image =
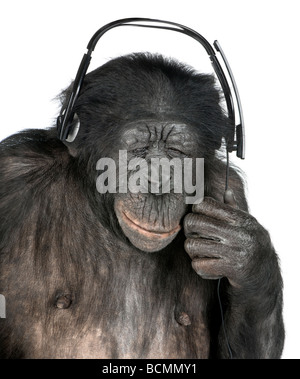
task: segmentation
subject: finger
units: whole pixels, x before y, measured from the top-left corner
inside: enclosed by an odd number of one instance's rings
[[[188,237],[200,238],[209,239],[220,242],[221,241],[225,241],[228,237],[228,226],[219,220],[214,219],[206,216],[193,213],[189,213],[189,214],[185,216],[183,224],[185,236]]]
[[[201,204],[194,204],[192,208],[192,212],[203,215],[205,215],[212,218],[221,220],[226,222],[232,225],[239,225],[239,217],[240,215],[242,220],[243,216],[243,212],[236,209],[229,205],[222,202],[217,201],[214,199],[209,197],[205,197]]]
[[[192,261],[192,266],[196,273],[204,279],[219,279],[226,275],[224,273],[224,268],[223,266],[222,259],[214,259],[200,258]]]
[[[196,258],[192,260],[192,266],[196,273],[200,276],[205,279],[218,279],[223,277],[227,277],[231,285],[235,287],[240,287],[239,278],[243,277],[243,272],[241,268],[233,265],[231,260],[224,258],[205,257],[201,258]]]
[[[184,246],[185,250],[192,260],[200,258],[210,258],[219,259],[222,257],[223,253],[224,246],[215,241],[210,240],[206,239],[196,238],[187,238],[184,244]]]
[[[224,203],[227,204],[236,209],[238,209],[238,207],[236,199],[234,193],[231,189],[226,189],[226,190],[224,194]]]

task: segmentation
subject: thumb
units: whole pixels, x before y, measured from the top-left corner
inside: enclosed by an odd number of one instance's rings
[[[224,203],[229,205],[234,208],[238,209],[238,205],[233,191],[230,189],[226,189],[224,195]]]

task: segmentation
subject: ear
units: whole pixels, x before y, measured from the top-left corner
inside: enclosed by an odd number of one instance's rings
[[[68,148],[69,154],[73,157],[77,157],[78,155],[78,151],[76,147],[76,143],[70,143],[64,142],[65,146]]]

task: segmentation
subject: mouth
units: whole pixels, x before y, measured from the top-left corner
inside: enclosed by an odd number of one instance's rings
[[[173,229],[169,231],[165,231],[151,230],[146,229],[140,225],[139,225],[131,219],[124,213],[126,212],[122,212],[123,220],[127,225],[129,227],[137,232],[147,238],[163,239],[168,238],[178,233],[182,226],[178,225]]]

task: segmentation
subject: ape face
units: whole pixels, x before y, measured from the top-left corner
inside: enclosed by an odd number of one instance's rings
[[[214,86],[214,78],[210,75],[199,74],[175,61],[170,61],[160,56],[152,57],[150,65],[148,56],[139,54],[120,58],[109,62],[85,77],[84,84],[74,110],[80,119],[81,127],[75,141],[67,145],[71,154],[87,165],[82,175],[89,175],[89,182],[85,187],[93,210],[103,225],[115,231],[116,237],[124,238],[124,234],[134,246],[142,251],[153,252],[161,250],[172,242],[180,230],[182,218],[188,211],[186,196],[193,196],[191,191],[186,191],[186,187],[182,185],[182,190],[176,190],[177,176],[171,165],[170,178],[162,172],[154,177],[148,173],[144,175],[139,191],[117,191],[109,195],[96,193],[95,176],[95,167],[101,157],[108,157],[116,162],[116,171],[120,170],[119,159],[119,151],[127,151],[126,161],[142,159],[147,166],[155,159],[179,160],[184,168],[186,158],[193,159],[209,157],[220,147],[222,138],[227,132],[228,125],[219,103],[220,99],[219,92]],[[136,167],[128,167],[128,184],[136,173]],[[196,164],[193,163],[193,186],[197,175]],[[170,192],[163,191],[163,187],[169,178]],[[148,191],[142,191],[146,186]],[[156,186],[155,192],[152,185]]]
[[[160,250],[168,245],[176,236],[181,228],[180,224],[182,217],[187,213],[187,206],[185,200],[185,193],[183,185],[181,193],[174,193],[174,186],[175,180],[184,178],[175,178],[176,173],[171,165],[169,177],[164,176],[161,168],[156,177],[150,163],[153,158],[171,160],[175,158],[183,164],[184,158],[192,158],[197,152],[197,138],[190,127],[185,124],[176,122],[158,122],[145,120],[131,125],[123,132],[121,139],[121,149],[127,151],[128,160],[135,158],[141,158],[147,162],[149,169],[144,182],[146,186],[145,191],[136,193],[128,192],[124,194],[116,194],[114,205],[115,212],[122,230],[133,245],[143,251],[152,252]],[[163,186],[169,180],[170,188],[169,193],[163,193]],[[129,182],[136,171],[132,170],[127,172]],[[155,177],[159,181],[155,184]]]

